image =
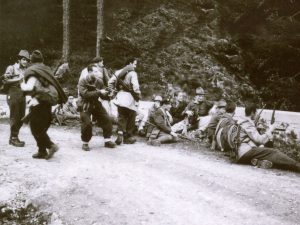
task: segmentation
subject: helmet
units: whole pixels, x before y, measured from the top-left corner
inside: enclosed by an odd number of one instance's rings
[[[22,58],[23,58],[23,57],[29,60],[30,59],[29,52],[26,50],[20,50],[19,54],[17,55]]]
[[[155,96],[154,101],[160,101],[161,102],[162,101],[162,97],[160,95],[156,95],[158,96]]]
[[[196,90],[196,95],[205,95],[205,92],[203,88],[202,87],[198,87]]]
[[[219,109],[220,108],[224,107],[225,109],[226,105],[227,105],[225,100],[222,99],[216,103],[216,105]]]
[[[163,105],[171,104],[171,102],[170,98],[166,97],[161,101],[162,106]]]

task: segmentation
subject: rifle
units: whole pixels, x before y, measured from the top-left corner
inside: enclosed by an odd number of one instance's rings
[[[275,106],[272,113],[270,124],[272,124],[270,125],[274,124],[275,120],[275,110],[276,112]]]
[[[265,108],[266,106],[266,104],[264,104],[262,108],[258,114],[257,115],[254,122],[255,126],[257,126],[257,122],[258,123],[261,116],[261,114]]]
[[[182,134],[177,134],[178,138],[190,141],[194,142],[196,141]],[[157,127],[156,125],[150,122],[146,121],[144,122],[152,126]]]
[[[133,97],[135,101],[139,101],[140,97],[138,93],[134,92],[134,90],[125,83],[121,78],[125,77],[127,73],[121,73],[124,71],[122,70],[120,74],[121,76],[122,77],[117,76],[114,72],[113,75],[114,76],[116,77],[116,81],[117,83],[119,82],[121,86],[126,90],[124,91],[130,92]]]

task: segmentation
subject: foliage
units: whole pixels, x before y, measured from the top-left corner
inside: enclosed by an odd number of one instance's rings
[[[113,70],[124,66],[124,62],[128,57],[135,56],[139,58],[138,72],[144,97],[151,96],[155,92],[163,92],[168,83],[193,95],[196,86],[202,86],[207,90],[209,98],[216,100],[222,96],[236,101],[240,104],[249,99],[266,102],[268,107],[272,107],[274,100],[279,101],[278,108],[300,111],[300,104],[296,97],[300,95],[300,66],[298,62],[300,50],[300,24],[299,1],[289,0],[247,0],[243,1],[235,0],[192,0],[188,1],[178,0],[115,0],[104,2],[104,31],[101,43],[101,53],[105,60],[105,65]],[[29,50],[40,49],[44,52],[46,61],[54,70],[59,63],[61,57],[62,43],[62,0],[43,0],[11,1],[5,0],[1,2],[0,24],[1,34],[0,70],[4,71],[6,66],[14,62],[18,50],[23,48]],[[70,64],[72,77],[65,85],[76,92],[76,84],[80,72],[95,55],[97,14],[95,0],[82,1],[78,0],[71,0],[70,5]]]
[[[232,0],[218,0],[221,17],[221,27],[226,33],[228,30],[242,50],[243,59],[245,63],[245,71],[260,91],[262,99],[267,103],[267,107],[272,107],[274,100],[282,103],[280,109],[300,111],[300,103],[297,98],[300,93],[299,84],[300,86],[300,64],[298,63],[300,55],[300,2],[292,0],[288,1],[284,0],[278,0],[274,1],[268,0],[248,0],[244,1]]]
[[[286,154],[290,157],[298,161],[300,161],[300,144],[299,137],[297,137],[297,135],[294,130],[289,128],[289,124],[286,123],[282,123],[277,126],[277,128],[273,134],[273,140],[274,148],[277,149]],[[261,120],[258,123],[258,127],[260,132],[263,133],[268,129],[269,125],[267,121],[263,119],[259,119]]]

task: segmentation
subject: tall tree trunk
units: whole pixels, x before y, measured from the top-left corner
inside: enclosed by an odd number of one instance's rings
[[[64,61],[68,61],[69,53],[69,0],[63,0],[63,43],[62,58]]]
[[[104,0],[97,0],[97,31],[96,48],[96,56],[100,56],[100,42],[102,38],[103,32],[103,10]]]

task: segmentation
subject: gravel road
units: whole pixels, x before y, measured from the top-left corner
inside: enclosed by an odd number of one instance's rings
[[[17,199],[22,199],[25,204],[34,204],[43,212],[51,213],[50,224],[55,225],[67,224],[74,225],[138,224],[169,225],[242,225],[252,224],[261,225],[300,225],[300,175],[286,171],[258,169],[254,167],[231,164],[226,158],[204,149],[196,149],[195,145],[173,144],[162,147],[154,147],[148,146],[142,141],[132,145],[123,145],[113,150],[103,148],[103,137],[93,137],[90,144],[91,148],[90,152],[81,151],[80,130],[73,128],[51,127],[49,134],[55,142],[59,144],[61,150],[50,160],[35,160],[31,156],[36,150],[35,142],[27,126],[21,129],[20,139],[27,141],[25,148],[16,148],[8,145],[9,129],[8,124],[0,124],[0,204],[10,204]]]

